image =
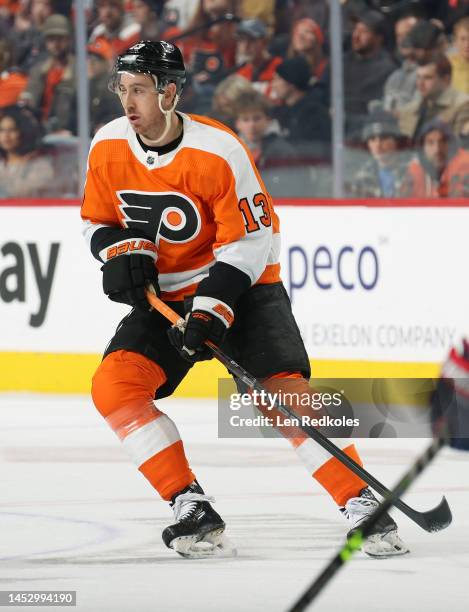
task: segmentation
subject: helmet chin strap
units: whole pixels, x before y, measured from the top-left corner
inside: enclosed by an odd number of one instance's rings
[[[167,135],[170,129],[171,125],[171,118],[177,104],[179,97],[176,93],[171,108],[167,110],[164,109],[162,105],[164,96],[164,94],[160,93],[158,95],[158,105],[160,110],[163,114],[165,119],[165,128],[161,136],[157,140],[151,141],[155,144],[160,143]]]
[[[155,86],[158,92],[158,105],[160,110],[164,116],[165,120],[165,127],[161,135],[158,139],[150,141],[152,145],[157,145],[166,138],[171,126],[171,118],[179,99],[179,95],[177,93],[175,96],[172,104],[170,108],[166,110],[163,107],[164,93],[161,93],[158,89],[158,83],[156,75],[152,75],[155,83]]]

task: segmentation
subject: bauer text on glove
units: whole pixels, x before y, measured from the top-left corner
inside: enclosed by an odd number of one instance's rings
[[[103,249],[100,255],[105,262],[101,269],[103,273],[103,291],[113,301],[124,303],[149,311],[149,307],[145,294],[145,287],[149,285],[153,286],[159,296],[158,273],[155,265],[156,257],[156,245],[147,239],[136,236],[127,237]]]

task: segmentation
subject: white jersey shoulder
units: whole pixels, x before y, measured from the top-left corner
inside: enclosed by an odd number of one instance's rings
[[[209,152],[224,158],[227,157],[239,148],[243,148],[236,136],[219,127],[203,123],[192,117],[184,115],[184,144],[185,146]]]
[[[91,144],[91,148],[101,141],[118,139],[127,140],[130,127],[128,118],[125,115],[112,120],[100,128],[96,133]]]
[[[218,156],[227,162],[235,178],[236,182],[239,187],[248,183],[252,191],[252,195],[263,190],[258,180],[252,163],[244,147],[235,135],[221,128],[200,122],[191,117],[184,116],[184,135],[183,146],[192,148],[211,153]],[[245,197],[247,193],[239,197]]]
[[[90,147],[88,158],[88,169],[91,155],[95,146],[100,142],[111,140],[126,140],[128,137],[129,123],[127,117],[123,116],[113,120],[101,127],[96,133],[92,140]]]

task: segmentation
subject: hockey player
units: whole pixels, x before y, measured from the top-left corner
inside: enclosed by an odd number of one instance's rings
[[[469,341],[463,338],[459,345],[452,348],[442,367],[441,375],[431,399],[433,428],[435,435],[447,431],[449,445],[456,449],[469,451]]]
[[[199,557],[223,552],[225,525],[190,469],[176,424],[156,407],[153,400],[171,395],[195,361],[212,358],[204,342],[214,341],[265,383],[280,377],[293,379],[308,389],[309,361],[279,274],[279,223],[270,198],[248,151],[228,128],[208,118],[180,114],[175,109],[185,81],[185,69],[180,49],[166,42],[139,42],[117,58],[110,85],[119,96],[126,115],[100,128],[91,145],[82,211],[84,231],[93,255],[102,263],[103,289],[111,300],[132,305],[132,310],[120,323],[93,378],[92,393],[95,406],[119,437],[140,471],[174,510],[174,523],[162,531],[165,544],[184,556]],[[290,440],[308,469],[344,511],[353,529],[375,509],[377,502],[364,482],[305,436]],[[386,516],[363,550],[376,557],[407,553],[390,516]],[[150,310],[143,290],[148,284],[187,321],[184,332],[170,325],[159,313]],[[361,461],[352,443],[343,450],[357,462]]]

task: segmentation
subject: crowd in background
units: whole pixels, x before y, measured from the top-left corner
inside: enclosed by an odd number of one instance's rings
[[[119,99],[106,87],[115,57],[138,40],[169,40],[181,47],[188,71],[188,78],[178,109],[184,112],[208,115],[229,125],[247,145],[263,175],[275,178],[279,191],[283,176],[313,177],[307,195],[314,197],[320,194],[317,169],[331,169],[331,80],[328,0],[96,0],[87,7],[88,45],[87,67],[90,92],[91,137],[103,124],[123,114]],[[346,168],[346,195],[350,197],[469,197],[469,0],[342,0],[345,125],[345,145],[352,161]],[[72,0],[0,0],[0,197],[75,197],[78,193],[77,148],[77,91],[74,46],[74,6]],[[301,167],[307,174],[294,174]]]

